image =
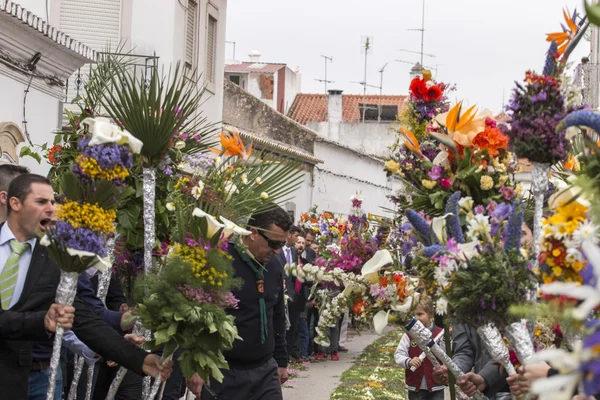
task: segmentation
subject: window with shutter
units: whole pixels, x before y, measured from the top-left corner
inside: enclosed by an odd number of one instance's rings
[[[117,48],[121,39],[121,18],[122,0],[60,0],[60,8],[59,29],[75,39],[98,51],[106,51],[108,45],[112,52]]]
[[[185,59],[186,67],[191,68],[189,69],[195,68],[195,56],[197,44],[196,36],[197,26],[198,4],[196,0],[188,0],[185,45],[186,43],[185,54]]]
[[[216,49],[217,27],[217,20],[211,15],[208,16],[207,31],[206,58],[206,66],[205,70],[206,78],[209,82],[214,83],[215,79],[214,73],[215,53]]]

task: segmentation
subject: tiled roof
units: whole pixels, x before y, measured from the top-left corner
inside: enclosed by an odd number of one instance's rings
[[[71,37],[51,26],[45,21],[18,4],[8,0],[0,0],[0,14],[6,14],[28,26],[30,30],[35,31],[39,34],[46,37],[60,45],[63,46],[76,53],[91,60],[96,60],[96,52],[87,46],[71,38]]]
[[[261,62],[241,62],[243,63],[231,64],[225,66],[225,73],[274,73],[278,71],[286,66],[285,64],[265,63]]]
[[[300,123],[304,124],[308,122],[322,122],[327,121],[328,99],[328,95],[324,94],[298,94],[288,112],[288,116]],[[362,95],[342,95],[343,119],[344,122],[357,122],[361,120],[361,116],[359,108],[359,104],[372,104],[379,105],[381,100],[381,106],[398,105],[398,113],[402,110],[407,96],[401,95],[368,95],[365,97]]]

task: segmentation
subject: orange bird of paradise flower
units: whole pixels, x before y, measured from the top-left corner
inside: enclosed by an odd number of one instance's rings
[[[237,131],[229,133],[230,132],[221,132],[219,135],[220,141],[222,148],[221,150],[213,148],[210,149],[217,154],[222,154],[230,156],[238,156],[244,160],[247,160],[250,156],[252,152],[252,142],[247,150]]]
[[[409,130],[402,127],[400,127],[399,132],[403,138],[405,146],[410,150],[417,154],[421,155],[420,145],[419,144],[418,140],[414,134]]]
[[[568,9],[563,9],[563,15],[566,25],[567,26],[562,25],[563,30],[562,32],[548,33],[547,36],[546,41],[550,42],[555,41],[558,46],[558,54],[562,56],[564,53],[568,45],[578,32],[579,28],[576,22],[576,12],[570,17]]]

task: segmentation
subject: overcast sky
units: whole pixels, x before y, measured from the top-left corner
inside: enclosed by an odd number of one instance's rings
[[[364,54],[361,50],[361,38],[368,35],[374,37],[372,53],[368,58],[367,83],[379,86],[379,70],[387,62],[384,77],[383,89],[385,94],[407,94],[411,65],[394,60],[419,61],[419,55],[398,51],[402,49],[420,51],[420,32],[408,30],[421,27],[422,0],[228,0],[227,41],[236,41],[236,59],[246,61],[251,50],[258,50],[262,55],[261,61],[287,64],[293,69],[298,66],[302,75],[302,93],[324,93],[324,84],[314,81],[324,77],[324,60],[320,55],[333,56],[333,62],[328,65],[328,80],[336,81],[329,88],[343,89],[345,93],[362,93],[362,86],[350,82],[364,80]],[[456,84],[458,88],[451,100],[462,99],[469,103],[500,113],[504,97],[507,102],[516,79],[521,81],[527,68],[541,72],[548,45],[543,34],[560,30],[563,6],[582,11],[582,0],[425,0],[425,53],[434,54],[435,58],[425,57],[424,63],[437,68],[437,80]],[[579,62],[581,56],[589,54],[589,43],[583,40],[570,60]],[[227,43],[226,58],[231,59],[233,55],[233,45]],[[378,89],[368,88],[369,93],[379,93]]]

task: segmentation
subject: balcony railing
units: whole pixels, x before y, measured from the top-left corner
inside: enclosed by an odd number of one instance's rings
[[[158,56],[151,56],[126,53],[98,53],[99,60],[108,55],[115,56],[122,60],[123,64],[128,72],[132,74],[137,79],[141,79],[148,88],[151,75],[154,69],[158,67]],[[73,100],[85,96],[85,86],[93,69],[98,63],[90,63],[77,70],[68,80],[65,91],[65,96],[64,103],[66,109],[73,110],[77,107],[72,104]],[[112,86],[109,90],[113,90]]]

